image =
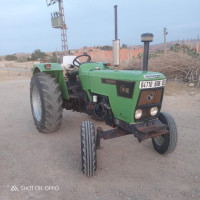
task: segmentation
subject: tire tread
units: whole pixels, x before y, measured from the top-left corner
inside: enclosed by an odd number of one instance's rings
[[[81,145],[82,163],[82,170],[84,174],[88,176],[92,176],[95,174],[96,170],[96,150],[95,135],[95,131],[93,123],[89,121],[83,121],[81,127]]]
[[[37,123],[39,122],[34,118],[35,125],[39,132],[47,133],[52,132],[53,132],[59,129],[61,124],[62,118],[62,113],[63,109],[62,105],[63,103],[60,90],[59,91],[59,86],[55,79],[51,74],[43,73],[38,73],[34,74],[31,80],[31,88],[37,83],[39,87],[40,93],[42,94],[41,99],[42,102],[43,100],[42,116],[41,123]]]
[[[155,141],[154,138],[152,139],[153,145],[156,151],[161,154],[167,154],[172,153],[175,149],[177,145],[178,138],[178,134],[176,125],[175,121],[171,115],[169,113],[165,112],[161,112],[159,116],[159,120],[163,123],[167,125],[168,125],[169,134],[168,135],[164,136],[166,141],[163,143],[166,143],[161,146],[158,146]]]

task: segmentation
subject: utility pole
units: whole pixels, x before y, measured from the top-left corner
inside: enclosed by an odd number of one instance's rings
[[[62,52],[63,56],[66,56],[68,53],[67,36],[67,28],[68,28],[65,22],[64,10],[63,1],[64,0],[46,0],[47,4],[47,6],[50,6],[58,2],[59,11],[57,11],[53,13],[51,13],[51,19],[52,27],[54,28],[61,29],[61,38],[62,48]]]
[[[198,34],[197,40],[197,44],[196,49],[197,53],[199,53],[199,36]]]
[[[164,31],[164,54],[166,54],[166,35],[168,34],[167,29],[165,26]]]
[[[59,0],[59,8],[60,14],[62,17],[62,21],[63,21],[61,29],[61,34],[62,48],[63,56],[66,56],[68,51],[67,38],[67,32],[66,34],[67,30],[67,25],[65,23],[64,9],[63,4],[63,0]]]

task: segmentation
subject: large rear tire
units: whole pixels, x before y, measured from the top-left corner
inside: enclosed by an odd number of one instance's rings
[[[172,153],[175,149],[177,144],[178,136],[176,124],[173,118],[170,114],[165,112],[161,112],[159,116],[159,120],[164,124],[168,125],[168,127],[169,133],[164,135],[159,136],[152,138],[152,142],[155,149],[158,153],[163,154],[167,154]]]
[[[32,77],[30,85],[30,98],[32,113],[35,125],[39,132],[47,133],[52,132],[58,130],[61,124],[62,118],[62,113],[63,109],[62,104],[63,103],[58,83],[57,83],[55,78],[51,75],[46,73],[37,73],[32,76]]]
[[[88,176],[92,176],[95,174],[97,165],[96,156],[96,150],[95,129],[93,123],[90,121],[83,121],[81,127],[81,148],[82,166],[82,170],[84,174]]]

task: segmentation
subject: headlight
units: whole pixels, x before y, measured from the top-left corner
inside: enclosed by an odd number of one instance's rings
[[[139,109],[135,111],[135,119],[137,119],[141,118],[142,114],[142,110],[140,109]]]
[[[158,108],[156,107],[152,107],[150,111],[150,114],[153,116],[157,115],[158,111]]]

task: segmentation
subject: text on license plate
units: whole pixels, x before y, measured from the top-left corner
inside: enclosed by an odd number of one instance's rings
[[[162,80],[158,80],[148,81],[140,81],[139,89],[154,88],[160,87],[164,87],[166,83],[166,79]]]

